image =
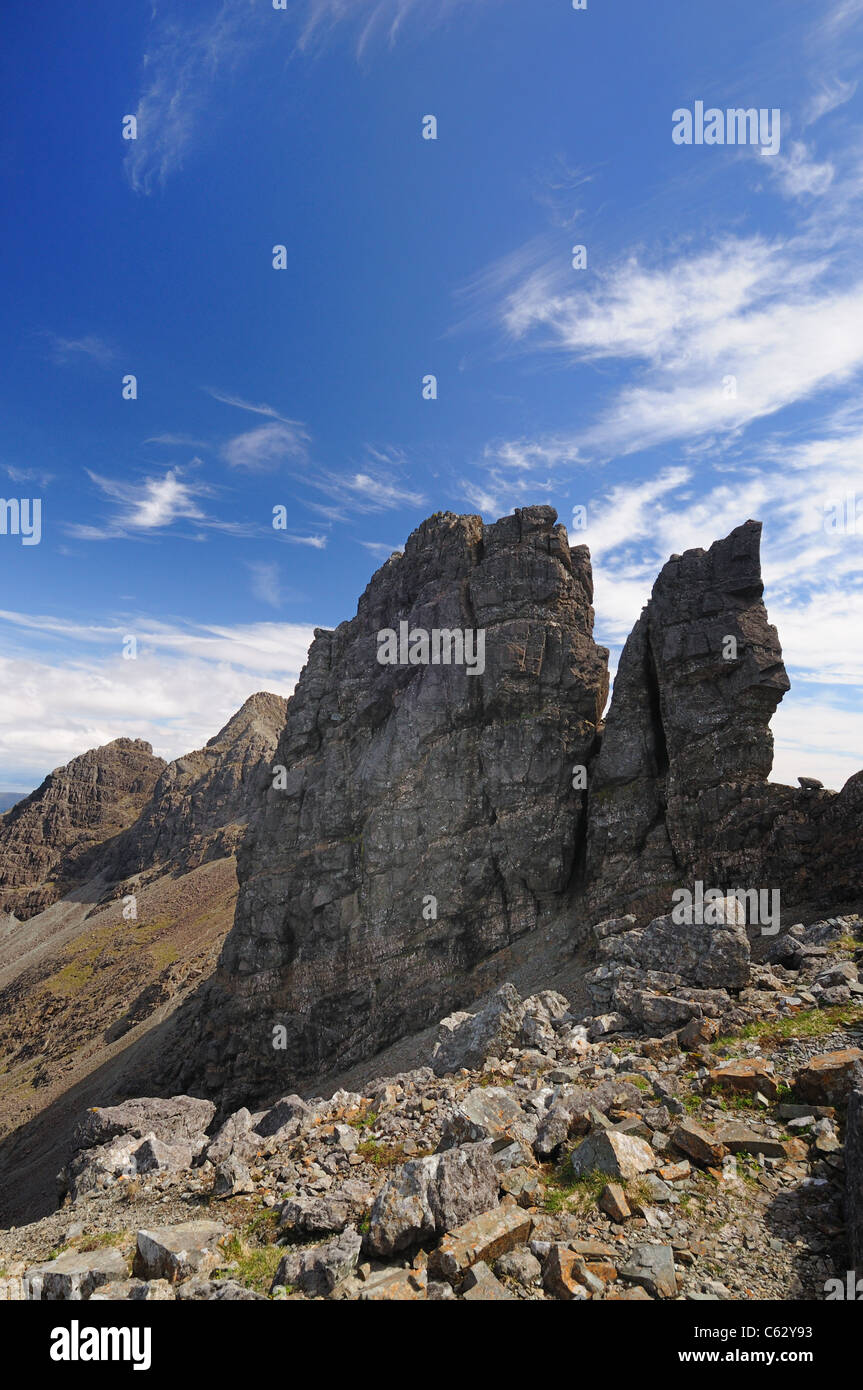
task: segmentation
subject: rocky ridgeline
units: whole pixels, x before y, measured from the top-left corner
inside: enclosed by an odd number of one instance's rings
[[[323,1098],[288,1094],[266,1108],[218,1117],[212,1101],[185,1096],[135,1100],[85,1113],[60,1180],[61,1208],[51,1218],[0,1235],[0,1296],[9,1299],[144,1299],[571,1300],[816,1298],[863,1261],[863,995],[856,963],[863,958],[863,919],[829,918],[773,937],[762,963],[755,963],[735,903],[727,902],[712,928],[678,928],[665,916],[639,930],[631,918],[604,920],[593,929],[601,959],[586,980],[598,1012],[581,1016],[553,989],[523,999],[506,983],[476,1012],[445,1017],[428,1065]]]
[[[136,820],[167,764],[154,755],[150,744],[141,740],[121,738],[78,757],[50,774],[39,787],[0,818],[0,913],[8,913],[20,921],[31,918],[86,881],[93,871],[93,854]]]
[[[553,509],[537,505],[485,526],[480,518],[438,514],[422,524],[371,580],[354,618],[333,631],[318,631],[289,708],[274,762],[286,769],[286,782],[265,792],[238,856],[239,901],[216,974],[181,1020],[184,1044],[160,1083],[172,1090],[204,1089],[225,1107],[266,1098],[287,1079],[295,1086],[310,1084],[335,1063],[348,1066],[481,995],[490,986],[486,961],[524,958],[537,934],[563,923],[576,943],[598,917],[631,913],[642,926],[669,906],[674,889],[697,880],[727,891],[737,887],[780,890],[784,910],[796,903],[849,911],[863,898],[863,773],[837,794],[810,783],[795,789],[768,784],[773,746],[768,721],[790,683],[762,599],[759,523],[749,521],[706,550],[692,550],[667,562],[622,655],[607,720],[601,720],[607,689],[607,652],[593,642],[592,578],[587,548],[571,548]],[[406,627],[485,630],[485,673],[472,677],[462,665],[381,665],[376,659],[376,633]],[[283,1029],[283,1046],[273,1048],[273,1028]]]
[[[0,909],[23,922],[91,880],[120,883],[135,874],[150,879],[169,869],[180,872],[234,853],[250,813],[260,799],[271,756],[284,723],[287,700],[264,691],[252,696],[205,747],[168,763],[153,755],[149,742],[122,738],[86,753],[50,774],[39,788],[0,819]]]
[[[270,778],[269,764],[285,721],[287,700],[269,692],[255,693],[204,748],[185,755],[166,765],[135,823],[119,836],[100,860],[99,869],[112,880],[124,880],[134,874],[143,876],[144,881],[168,868],[181,872],[235,853],[251,813]]]

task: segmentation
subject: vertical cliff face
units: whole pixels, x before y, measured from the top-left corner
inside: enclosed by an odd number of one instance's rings
[[[623,651],[597,765],[591,780],[588,844],[589,896],[599,903],[649,901],[658,887],[678,886],[694,874],[707,875],[720,887],[723,874],[753,869],[752,851],[782,807],[780,789],[766,786],[774,755],[769,720],[789,685],[776,629],[767,620],[760,569],[760,524],[749,521],[704,551],[699,548],[671,558],[661,571],[650,598]]]
[[[702,879],[706,888],[781,888],[783,905],[816,900],[819,908],[863,898],[863,773],[840,792],[768,784],[772,760],[771,716],[789,685],[778,639],[762,602],[758,523],[748,522],[712,546],[671,557],[622,653],[606,724],[600,722],[607,692],[607,652],[594,644],[590,563],[584,546],[571,550],[551,508],[534,507],[485,527],[479,518],[440,514],[427,520],[373,577],[351,622],[316,634],[238,858],[239,902],[216,974],[181,1020],[183,1044],[163,1081],[175,1090],[201,1086],[229,1107],[310,1083],[338,1063],[344,1067],[473,999],[498,967],[531,958],[547,922],[570,927],[573,946],[599,918],[633,910],[642,923],[670,909],[672,891]],[[380,663],[380,633],[402,633],[408,647],[439,630],[485,634],[483,673],[464,664]]]
[[[359,603],[357,616],[332,632],[318,631],[289,710],[273,766],[286,772],[269,790],[239,854],[239,909],[205,1013],[209,1083],[224,1086],[237,1076],[253,1091],[360,1056],[437,1017],[458,999],[471,965],[535,927],[542,909],[569,886],[584,838],[585,792],[573,788],[573,766],[589,764],[607,691],[607,652],[593,642],[592,582],[587,550],[570,546],[552,508],[534,506],[486,527],[479,517],[439,514],[426,521],[375,575]],[[378,633],[403,630],[485,632],[484,671],[471,674],[466,664],[380,664]],[[273,1050],[272,1028],[278,1024],[286,1030],[286,1050]]]
[[[0,821],[0,910],[13,913],[19,920],[31,918],[88,878],[92,854],[135,821],[166,764],[161,758],[154,757],[150,743],[123,737],[80,756],[50,774],[36,791],[13,807]]]

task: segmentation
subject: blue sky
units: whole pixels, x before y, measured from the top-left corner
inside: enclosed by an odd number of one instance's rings
[[[0,331],[0,494],[43,503],[40,544],[0,534],[0,789],[27,789],[75,753],[122,734],[147,738],[167,758],[202,744],[256,688],[290,693],[314,628],[349,618],[373,570],[433,510],[481,512],[488,521],[528,502],[550,501],[566,523],[584,505],[596,576],[597,637],[617,654],[668,554],[718,538],[751,515],[763,520],[766,597],[793,684],[774,720],[780,781],[806,772],[836,786],[862,765],[863,497],[863,270],[859,230],[863,200],[863,0],[727,0],[719,7],[674,0],[592,0],[579,12],[566,0],[353,0],[242,0],[40,6],[8,0],[0,22],[5,301]],[[781,149],[673,143],[672,112],[696,104],[781,111]],[[860,496],[857,527],[830,528],[834,504]],[[422,399],[423,376],[437,376],[438,399]],[[426,115],[438,119],[438,140],[421,138]],[[573,269],[572,246],[587,246],[587,268]],[[124,116],[136,115],[137,140],[122,139]],[[137,377],[137,400],[122,399],[125,375]],[[273,269],[273,246],[287,247],[287,269]],[[287,507],[287,530],[271,526],[276,505]],[[135,662],[121,655],[128,635],[139,641]]]

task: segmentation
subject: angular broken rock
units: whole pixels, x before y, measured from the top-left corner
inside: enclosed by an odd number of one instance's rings
[[[600,1292],[603,1283],[594,1276],[589,1275],[583,1260],[576,1252],[561,1244],[553,1244],[547,1256],[543,1268],[543,1286],[553,1297],[563,1300],[584,1299],[591,1293]]]
[[[513,1296],[498,1280],[484,1261],[479,1261],[469,1269],[463,1280],[461,1289],[462,1295],[467,1301],[513,1301]]]
[[[688,1050],[693,1050],[701,1045],[713,1041],[719,1032],[719,1026],[713,1019],[703,1018],[693,1018],[679,1031],[678,1038],[680,1046]]]
[[[620,1271],[621,1277],[646,1289],[651,1293],[661,1298],[674,1298],[677,1294],[677,1286],[673,1253],[671,1246],[646,1244],[638,1246],[633,1250],[631,1260]]]
[[[553,1101],[541,1122],[533,1142],[534,1152],[541,1157],[550,1157],[568,1139],[574,1135],[585,1132],[589,1122],[586,1117],[587,1103],[584,1091],[580,1088],[566,1088],[560,1094],[557,1100]]]
[[[83,1195],[110,1184],[120,1178],[131,1178],[137,1174],[137,1166],[133,1154],[140,1146],[139,1136],[118,1135],[105,1144],[79,1150],[57,1176],[58,1191],[62,1199],[68,1192],[73,1202]]]
[[[607,1214],[613,1222],[620,1223],[630,1218],[632,1212],[623,1189],[619,1184],[611,1183],[605,1186],[599,1198],[598,1204],[601,1210]]]
[[[712,1136],[696,1122],[688,1119],[677,1126],[671,1136],[673,1144],[696,1163],[702,1166],[720,1164],[726,1152],[724,1145]]]
[[[259,1118],[254,1126],[255,1133],[263,1137],[273,1137],[282,1142],[297,1135],[312,1116],[311,1108],[297,1095],[292,1094],[282,1098]]]
[[[347,1179],[337,1190],[322,1196],[301,1195],[287,1199],[281,1207],[279,1225],[281,1231],[288,1230],[302,1236],[325,1234],[341,1231],[350,1224],[359,1224],[367,1214],[372,1198],[371,1190],[362,1182]]]
[[[132,1156],[137,1174],[157,1172],[180,1172],[192,1167],[192,1148],[190,1144],[181,1142],[166,1144],[150,1133],[135,1150]]]
[[[224,1258],[217,1242],[226,1234],[225,1228],[217,1223],[208,1221],[199,1221],[145,1230],[138,1230],[132,1275],[142,1279],[166,1279],[172,1283],[181,1282],[195,1275],[204,1276],[219,1265]]]
[[[165,1144],[200,1142],[217,1109],[213,1102],[179,1094],[169,1099],[153,1098],[136,1098],[111,1107],[96,1107],[87,1111],[76,1129],[74,1143],[76,1149],[88,1148],[107,1143],[116,1137],[128,1135],[141,1139],[151,1134]]]
[[[540,1185],[537,1173],[526,1167],[517,1167],[500,1173],[500,1187],[503,1192],[511,1194],[522,1207],[528,1208],[536,1204],[540,1195]]]
[[[28,1269],[25,1277],[29,1281],[30,1299],[37,1301],[79,1301],[89,1299],[97,1288],[112,1281],[125,1280],[128,1275],[127,1261],[116,1249],[104,1249],[86,1253],[69,1251],[52,1260]]]
[[[442,1076],[462,1069],[481,1070],[488,1058],[492,1056],[501,1057],[510,1046],[514,1044],[521,1028],[524,1009],[519,993],[512,984],[505,983],[477,1014],[451,1016],[441,1022],[438,1043],[431,1060],[435,1075]]]
[[[440,1143],[441,1150],[489,1139],[497,1143],[519,1139],[530,1144],[536,1136],[538,1124],[536,1116],[525,1113],[510,1089],[491,1087],[473,1089],[460,1101],[453,1115],[445,1121]]]
[[[217,1166],[213,1186],[213,1196],[223,1198],[253,1192],[255,1186],[248,1169],[233,1152],[232,1154]]]
[[[487,1142],[466,1145],[405,1163],[385,1185],[373,1203],[366,1246],[371,1253],[381,1256],[390,1255],[450,1229],[495,1206],[498,1201],[498,1175],[491,1158],[491,1149]]]
[[[219,1280],[210,1280],[199,1278],[193,1278],[179,1285],[175,1294],[178,1300],[203,1301],[263,1301],[264,1296],[231,1279]]]
[[[527,1243],[530,1237],[532,1222],[531,1217],[515,1205],[487,1211],[446,1234],[428,1260],[430,1269],[451,1281],[457,1279],[479,1260],[489,1264],[505,1253]]]
[[[644,1140],[632,1135],[608,1130],[597,1130],[590,1134],[571,1154],[570,1163],[573,1174],[578,1177],[594,1171],[625,1180],[631,1179],[654,1168],[658,1162],[650,1145]]]
[[[335,1240],[321,1246],[289,1250],[280,1262],[272,1282],[272,1288],[282,1285],[296,1287],[310,1296],[329,1296],[339,1284],[354,1273],[362,1244],[362,1238],[353,1227],[348,1227]]]
[[[735,911],[743,915],[740,906],[736,901],[721,925],[676,922],[672,913],[654,919],[646,926],[606,940],[606,951],[613,957],[636,965],[642,970],[654,970],[677,976],[685,983],[706,988],[739,989],[748,984],[750,971],[750,945],[742,920],[735,921]]]
[[[855,1083],[855,1066],[863,1060],[863,1051],[856,1048],[848,1048],[814,1057],[797,1072],[794,1083],[795,1092],[802,1100],[823,1105],[840,1105],[844,1103]]]
[[[712,1087],[730,1091],[735,1094],[748,1094],[753,1095],[759,1092],[770,1100],[775,1099],[778,1093],[778,1084],[775,1076],[773,1063],[763,1058],[737,1059],[722,1063],[710,1070],[708,1078]]]
[[[512,1279],[519,1283],[529,1287],[534,1285],[540,1280],[542,1269],[539,1261],[528,1249],[515,1249],[504,1254],[496,1259],[494,1266],[494,1273],[500,1277]]]
[[[204,1152],[205,1158],[217,1166],[233,1156],[242,1162],[251,1161],[260,1152],[262,1145],[261,1139],[252,1129],[254,1118],[247,1108],[242,1108],[227,1118],[216,1134],[208,1143]]]

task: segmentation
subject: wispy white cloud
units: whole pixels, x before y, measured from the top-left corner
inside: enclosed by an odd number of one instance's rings
[[[278,538],[292,544],[297,544],[306,546],[312,548],[322,550],[326,548],[328,540],[327,536],[322,534],[310,535],[304,535],[285,532],[277,532]]]
[[[280,607],[283,601],[280,576],[278,565],[272,562],[255,562],[248,565],[251,576],[251,586],[253,595],[262,602],[276,608]]]
[[[399,449],[366,446],[366,465],[360,469],[342,474],[331,471],[322,473],[309,480],[311,485],[331,498],[351,513],[372,513],[387,510],[423,507],[427,502],[426,496],[401,482],[397,471],[406,465],[407,459]],[[332,520],[336,514],[327,512]]]
[[[359,544],[375,557],[384,560],[397,551],[401,551],[402,546],[379,542],[360,541]]]
[[[164,18],[157,13],[149,45],[143,59],[143,89],[136,108],[137,139],[128,141],[125,153],[125,172],[131,187],[138,193],[149,194],[182,166],[198,136],[204,119],[217,108],[214,96],[218,82],[252,54],[265,33],[261,9],[253,0],[224,0],[212,17],[198,24],[174,17]]]
[[[40,335],[46,342],[50,359],[58,365],[66,365],[82,360],[89,360],[104,368],[111,365],[116,358],[116,352],[105,340],[95,334],[87,334],[79,338],[66,337],[45,329]]]
[[[289,420],[278,411],[266,403],[251,403],[235,395],[219,391],[213,388],[205,388],[208,394],[214,399],[220,402],[240,409],[249,412],[271,418],[286,424],[296,424],[297,422]]]
[[[28,485],[33,483],[42,488],[47,488],[57,475],[37,468],[20,468],[9,464],[4,470],[10,480],[18,484]]]
[[[631,255],[577,289],[552,266],[535,271],[508,293],[500,307],[501,322],[512,342],[524,351],[555,352],[577,363],[616,361],[636,369],[593,419],[568,440],[515,441],[494,445],[496,467],[510,459],[522,466],[529,451],[533,461],[550,462],[564,450],[583,461],[639,450],[671,441],[694,441],[709,435],[734,435],[751,423],[853,377],[863,366],[863,279],[838,286],[832,281],[830,255],[795,240],[726,236],[706,250],[685,250],[651,266]]]
[[[835,166],[828,160],[818,161],[804,141],[793,141],[787,154],[780,153],[771,160],[770,171],[777,180],[784,195],[793,198],[822,196],[834,180]]]
[[[373,0],[291,0],[283,13],[258,0],[224,0],[210,17],[197,23],[176,10],[167,17],[154,7],[154,23],[142,66],[142,90],[134,113],[137,121],[137,138],[126,143],[125,174],[133,190],[147,196],[181,168],[193,150],[206,123],[212,124],[228,106],[222,91],[228,79],[250,63],[261,50],[285,39],[287,55],[324,44],[340,30],[355,34],[359,57],[379,38],[393,45],[406,22],[414,18],[426,26],[439,24],[457,10],[473,9],[489,0]]]
[[[105,525],[69,524],[66,529],[70,535],[83,540],[101,540],[165,530],[178,520],[207,521],[206,515],[199,505],[198,498],[209,495],[209,490],[205,485],[184,480],[181,469],[170,469],[162,477],[148,477],[137,483],[104,477],[87,470],[88,475],[104,495],[117,504],[113,515]]]
[[[856,92],[858,84],[856,80],[843,81],[840,77],[832,77],[824,80],[819,88],[810,99],[805,110],[803,120],[805,125],[810,125],[848,102]]]
[[[173,447],[201,448],[205,450],[208,446],[208,442],[185,434],[167,432],[144,440],[144,444],[158,444]]]
[[[457,10],[484,4],[488,0],[437,0],[431,4],[426,0],[307,0],[300,6],[303,17],[299,38],[299,46],[301,50],[329,39],[338,28],[351,24],[358,32],[357,52],[360,57],[375,40],[381,39],[393,45],[409,19],[417,17],[427,26],[439,24]]]
[[[231,467],[260,471],[270,470],[285,462],[303,462],[307,459],[309,436],[302,425],[297,422],[273,422],[235,436],[224,445],[222,455]]]
[[[313,625],[266,622],[241,626],[175,625],[132,615],[111,623],[74,622],[51,616],[5,611],[0,612],[3,654],[0,658],[0,765],[5,783],[21,787],[35,786],[50,770],[80,753],[118,737],[141,737],[151,742],[156,753],[168,759],[202,746],[251,694],[260,689],[290,695],[313,637]],[[137,637],[137,660],[122,659],[123,642],[129,634]]]

